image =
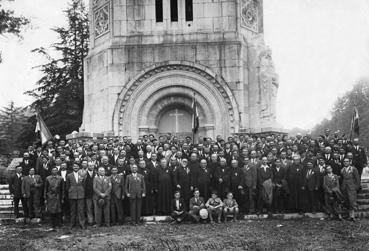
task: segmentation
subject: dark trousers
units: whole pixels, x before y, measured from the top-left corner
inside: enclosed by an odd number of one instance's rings
[[[87,220],[88,224],[93,224],[94,220],[94,206],[93,199],[91,198],[87,198],[85,199],[86,205],[86,210]]]
[[[323,187],[322,186],[317,190],[315,192],[316,208],[316,210],[323,210],[325,206],[324,191]]]
[[[13,198],[14,206],[14,213],[17,218],[20,217],[19,210],[19,203],[21,200],[23,211],[24,217],[29,217],[29,216],[25,214],[29,212],[28,211],[26,200],[23,198],[15,197]]]
[[[62,203],[62,214],[60,214],[61,218],[63,216],[70,216],[70,202],[67,196],[66,195],[63,202],[65,203]]]
[[[251,187],[246,187],[245,192],[245,196],[244,194],[245,200],[245,205],[243,207],[245,208],[245,212],[247,213],[251,213],[255,211],[255,204],[254,193],[254,189]]]
[[[130,198],[130,212],[131,222],[136,224],[139,223],[141,215],[142,205],[142,198],[137,198],[138,197],[134,198]]]
[[[180,214],[176,214],[175,212],[172,212],[171,216],[175,221],[179,223],[185,221],[187,219],[188,215],[188,213],[184,211]]]
[[[307,190],[306,193],[305,210],[305,211],[310,212],[315,212],[319,209],[318,206],[318,200],[317,202],[318,194],[319,192],[315,190],[311,191]]]
[[[111,198],[110,204],[111,212],[111,220],[112,224],[115,224],[119,222],[121,225],[123,222],[123,209],[122,200],[117,198],[113,195]]]
[[[29,212],[25,213],[25,214],[27,218],[39,218],[41,217],[40,198],[40,194],[38,190],[36,189],[32,190],[31,190],[29,198],[26,198],[27,210]]]
[[[275,188],[273,192],[273,203],[272,203],[274,211],[278,212],[282,212],[285,210],[286,198],[287,197],[285,191],[281,188]]]
[[[265,202],[263,196],[263,191],[261,188],[258,193],[257,209],[258,213],[262,213],[262,211],[264,207],[266,208],[268,213],[271,213],[271,204]]]
[[[153,210],[153,215],[157,215],[159,210],[158,197],[158,192],[155,192],[155,190],[152,194]]]
[[[57,227],[61,225],[60,218],[60,214],[58,213],[54,213],[56,214],[49,214],[50,218],[50,222],[52,227],[53,228]]]
[[[84,199],[69,199],[70,213],[71,217],[70,222],[71,220],[71,227],[73,227],[77,225],[77,219],[78,221],[78,222],[81,227],[85,227],[85,220]]]

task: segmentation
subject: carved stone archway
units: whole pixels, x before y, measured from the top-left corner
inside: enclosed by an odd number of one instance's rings
[[[238,131],[239,123],[239,114],[236,100],[224,80],[219,77],[208,69],[202,66],[187,62],[167,62],[155,65],[145,70],[135,78],[129,82],[119,95],[115,108],[113,118],[113,129],[115,134],[121,136],[126,135],[130,135],[135,138],[142,134],[149,132],[155,132],[156,120],[165,107],[175,105],[176,103],[188,107],[192,104],[193,94],[196,98],[200,112],[200,124],[203,128],[204,136],[214,137],[219,134],[223,136],[227,136]]]

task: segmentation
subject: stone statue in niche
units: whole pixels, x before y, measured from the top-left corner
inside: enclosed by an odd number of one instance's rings
[[[260,46],[258,50],[259,54],[258,53],[259,63],[259,74],[260,100],[260,119],[268,121],[276,121],[276,101],[278,88],[279,84],[278,79],[278,75],[276,74],[274,65],[272,59],[271,55],[271,51],[263,42],[263,46]]]
[[[109,31],[109,6],[108,4],[100,8],[95,12],[94,16],[95,32],[95,36],[97,37],[106,33]]]
[[[258,1],[256,0],[242,0],[241,9],[241,24],[242,26],[255,32],[258,32]]]

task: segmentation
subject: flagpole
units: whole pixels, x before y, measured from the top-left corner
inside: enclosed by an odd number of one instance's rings
[[[195,120],[195,116],[193,113],[192,118],[192,134],[193,138],[192,136],[193,142],[193,146],[195,143],[195,135],[194,128]],[[193,102],[197,102],[195,100],[195,90],[193,93]],[[195,103],[194,104],[195,106]]]

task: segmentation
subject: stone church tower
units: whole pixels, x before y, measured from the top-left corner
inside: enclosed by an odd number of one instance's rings
[[[85,103],[83,121],[79,134],[100,133],[119,136],[130,135],[136,140],[140,135],[152,133],[156,135],[169,132],[186,135],[191,132],[191,116],[194,97],[197,103],[200,123],[199,135],[215,138],[218,134],[226,137],[235,133],[257,133],[277,130],[276,115],[276,98],[278,86],[278,78],[271,59],[271,50],[264,45],[263,32],[263,0],[90,0],[90,51],[85,60]]]

